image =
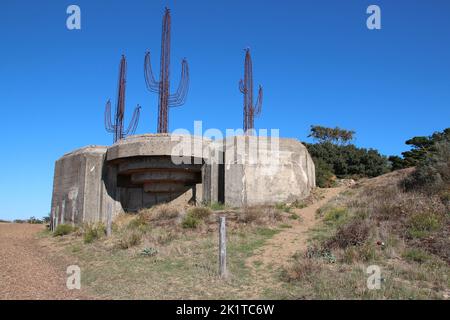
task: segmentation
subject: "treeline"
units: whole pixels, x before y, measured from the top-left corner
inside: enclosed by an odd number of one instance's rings
[[[380,154],[377,150],[371,149],[359,148],[350,143],[354,138],[356,131],[342,129],[338,127],[330,128],[319,126],[311,126],[311,134],[307,137],[311,137],[317,142],[312,144],[306,142],[305,144],[314,161],[316,169],[316,184],[320,187],[332,187],[335,183],[336,178],[351,178],[374,177],[386,173],[390,171],[390,165],[387,157]]]
[[[410,139],[405,142],[412,149],[402,153],[402,157],[396,156],[386,157],[374,149],[359,148],[350,142],[355,138],[355,131],[342,129],[338,127],[330,128],[315,125],[311,127],[310,137],[314,139],[316,143],[305,143],[314,161],[316,168],[316,182],[319,187],[330,187],[334,185],[336,178],[350,178],[375,177],[388,172],[413,166],[417,167],[416,174],[416,181],[409,184],[418,184],[420,179],[422,184],[429,184],[431,180],[439,181],[448,178],[448,153],[450,153],[450,127],[441,132],[437,132],[427,137],[421,136]]]

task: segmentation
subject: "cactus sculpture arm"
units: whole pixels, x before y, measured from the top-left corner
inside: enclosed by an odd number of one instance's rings
[[[156,81],[151,67],[150,53],[148,50],[145,55],[144,64],[144,73],[147,89],[152,92],[158,93],[160,89],[160,83]]]
[[[174,94],[170,94],[169,99],[169,107],[177,107],[182,105],[185,103],[189,87],[189,69],[188,64],[186,59],[182,59],[182,69],[181,73],[180,82],[177,90]]]
[[[133,113],[133,115],[128,127],[124,133],[125,136],[134,134],[137,128],[138,122],[140,115],[141,105],[140,107],[138,104]]]
[[[258,95],[254,108],[254,115],[257,116],[261,113],[263,98],[263,90],[261,85],[259,85]]]
[[[104,119],[105,127],[106,131],[110,133],[114,133],[115,131],[114,125],[112,124],[111,119],[111,104],[110,100],[108,100],[105,107]]]

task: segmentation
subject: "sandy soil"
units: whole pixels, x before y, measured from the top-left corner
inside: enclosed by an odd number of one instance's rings
[[[68,290],[66,286],[66,269],[69,264],[63,261],[56,261],[52,260],[42,241],[37,238],[39,232],[44,230],[45,226],[41,225],[0,223],[0,299],[43,299],[47,300],[52,299],[83,299],[82,293],[77,290]]]

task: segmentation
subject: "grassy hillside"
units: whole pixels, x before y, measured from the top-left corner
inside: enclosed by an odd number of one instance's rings
[[[282,271],[282,277],[288,284],[287,289],[291,295],[300,298],[316,298],[347,299],[351,298],[388,299],[401,299],[448,298],[450,294],[450,208],[447,196],[443,196],[442,188],[434,194],[427,194],[420,191],[404,191],[404,182],[414,173],[414,169],[406,169],[363,181],[358,183],[321,209],[317,213],[323,220],[310,233],[310,244],[307,252],[299,252],[292,263]],[[382,281],[380,290],[369,290],[366,284],[367,277],[366,270],[369,265],[380,266]]]

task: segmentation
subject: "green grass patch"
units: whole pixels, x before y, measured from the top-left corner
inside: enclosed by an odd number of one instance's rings
[[[97,240],[106,235],[106,229],[104,225],[102,224],[94,224],[90,225],[85,225],[84,230],[83,237],[84,243],[88,244],[93,242]]]
[[[57,226],[53,233],[53,236],[60,236],[67,235],[73,232],[75,228],[70,225],[66,224],[61,224]]]
[[[224,210],[228,207],[224,204],[219,202],[213,202],[211,203],[210,203],[208,207],[212,210],[215,211]]]
[[[407,223],[408,228],[407,229],[407,233],[409,237],[414,238],[422,238],[428,236],[431,232],[439,230],[442,226],[442,219],[433,213],[422,212],[420,213],[413,214],[410,218]]]
[[[414,248],[413,248],[406,250],[403,254],[403,258],[408,261],[413,261],[419,263],[423,263],[429,260],[430,259],[430,255],[424,251],[420,249]]]

